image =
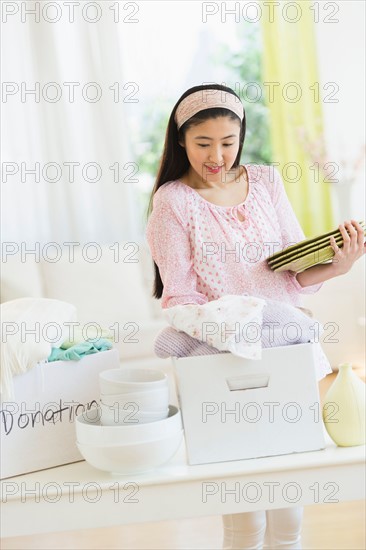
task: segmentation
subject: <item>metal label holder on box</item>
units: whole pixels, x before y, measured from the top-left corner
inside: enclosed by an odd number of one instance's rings
[[[258,360],[243,359],[230,353],[172,359],[176,377],[177,389],[184,425],[188,461],[191,465],[262,457],[317,450],[325,448],[324,431],[315,364],[315,342],[262,349],[262,358]]]

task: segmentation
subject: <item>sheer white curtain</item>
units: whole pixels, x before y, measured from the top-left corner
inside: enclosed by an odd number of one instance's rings
[[[132,171],[132,159],[129,145],[126,112],[135,105],[122,102],[126,95],[120,58],[122,37],[112,17],[103,16],[97,23],[89,23],[78,16],[71,24],[64,13],[57,23],[50,23],[41,18],[39,23],[29,16],[23,24],[19,16],[9,17],[3,28],[3,80],[6,92],[2,105],[3,122],[2,235],[2,241],[27,242],[39,242],[94,241],[102,243],[136,239],[138,232],[133,184],[127,180]],[[89,102],[83,98],[82,89],[92,100],[98,88],[87,84],[95,82],[102,95],[98,102]],[[21,90],[35,89],[36,83],[40,85],[40,98],[36,102],[34,94],[26,94],[22,99]],[[117,81],[122,92],[120,101],[115,102],[113,92],[109,89]],[[35,167],[38,162],[40,169],[40,181],[26,171]],[[70,82],[80,83],[74,89],[74,103],[69,98]],[[114,173],[110,166],[119,166],[119,182],[114,182]],[[74,181],[70,181],[70,163],[79,163],[75,168]],[[97,177],[97,170],[90,163],[97,163],[101,176],[99,181],[86,181]],[[59,101],[52,102],[43,98],[53,99],[60,88],[62,95]],[[55,178],[61,173],[60,181],[46,181]],[[89,165],[85,178],[82,172]],[[56,168],[52,166],[46,163],[56,163]],[[58,85],[49,86],[52,81]]]

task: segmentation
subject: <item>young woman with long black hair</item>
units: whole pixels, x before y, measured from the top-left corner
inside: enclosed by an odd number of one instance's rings
[[[340,249],[334,239],[329,239],[335,255],[332,263],[317,265],[297,274],[290,271],[272,272],[264,260],[273,253],[306,238],[288,199],[279,171],[271,166],[240,164],[246,129],[245,111],[239,96],[230,88],[218,84],[193,87],[185,92],[176,103],[169,118],[162,158],[149,205],[146,235],[154,262],[155,278],[153,296],[160,299],[163,308],[187,304],[204,304],[228,294],[244,294],[273,299],[301,307],[301,294],[318,292],[324,281],[347,272],[364,252],[364,231],[358,222],[352,220],[338,226],[345,242]],[[303,507],[295,506],[281,509],[227,515],[223,516],[224,534],[223,549],[241,548],[262,549],[265,535],[270,548],[300,549]],[[215,252],[203,259],[202,254],[205,243],[216,243]],[[329,364],[317,365],[319,379],[332,372]]]

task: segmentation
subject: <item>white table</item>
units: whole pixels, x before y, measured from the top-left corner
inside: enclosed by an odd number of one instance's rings
[[[1,521],[1,537],[8,537],[59,531],[112,526],[123,524],[175,519],[187,517],[217,515],[248,511],[364,499],[365,493],[365,446],[339,448],[326,436],[327,446],[324,450],[271,457],[194,466],[189,466],[186,461],[184,442],[175,456],[169,463],[149,473],[131,476],[114,476],[95,469],[84,461],[8,479],[1,481],[2,506]]]

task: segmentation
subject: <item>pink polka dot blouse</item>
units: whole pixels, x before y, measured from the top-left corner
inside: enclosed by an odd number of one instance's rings
[[[266,257],[306,238],[288,199],[280,174],[275,167],[249,164],[246,167],[249,179],[248,197],[240,204],[235,206],[219,206],[207,201],[197,191],[178,180],[165,182],[154,195],[153,208],[146,227],[146,236],[153,259],[158,266],[164,286],[161,305],[162,309],[185,304],[203,304],[229,294],[248,295],[284,301],[295,306],[301,306],[301,294],[313,293],[321,289],[322,283],[302,288],[296,278],[296,274],[290,271],[274,272],[267,266]]]

